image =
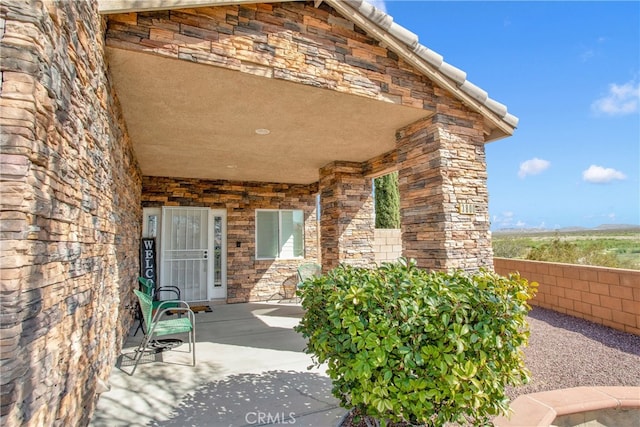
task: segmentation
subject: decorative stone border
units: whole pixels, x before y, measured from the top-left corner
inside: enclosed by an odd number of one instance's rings
[[[560,416],[597,410],[607,409],[640,408],[640,387],[623,387],[612,386],[608,387],[580,387],[556,390],[529,394],[518,397],[511,405],[513,413],[510,417],[497,417],[493,420],[495,427],[516,427],[531,426],[546,427],[551,426],[554,420]]]

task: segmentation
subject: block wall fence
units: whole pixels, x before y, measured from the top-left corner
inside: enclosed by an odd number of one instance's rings
[[[539,283],[538,293],[531,302],[531,304],[581,318],[640,336],[640,271],[533,261],[498,258],[494,258],[494,267],[497,274],[506,275],[513,272],[519,272],[522,277]]]
[[[395,261],[402,256],[402,252],[401,229],[375,229],[374,234],[374,242],[375,260],[378,265],[384,262],[391,262]]]
[[[640,335],[640,271],[589,266],[499,258],[494,258],[494,268],[497,274],[506,275],[518,271],[522,277],[539,283],[538,294],[532,299],[531,304],[584,319],[630,333]],[[377,264],[394,261],[403,254],[397,250],[401,243],[400,229],[376,229],[374,243],[375,257]]]

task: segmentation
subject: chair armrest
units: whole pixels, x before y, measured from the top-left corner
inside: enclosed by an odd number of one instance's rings
[[[158,290],[175,290],[176,292],[180,292],[180,289],[176,286],[161,286],[155,289]]]
[[[154,296],[158,297],[158,301],[160,299],[158,295],[162,292],[168,292],[172,293],[176,295],[175,300],[180,300],[181,298],[180,294],[180,290],[178,287],[174,286],[162,286],[157,288],[156,288],[154,292]]]
[[[167,306],[171,304],[179,304],[179,306],[177,307],[166,307],[169,309],[180,309],[178,308],[190,309],[190,305],[185,301],[181,300],[169,300],[165,301],[161,301],[159,305],[155,309],[159,311],[163,309],[162,306]]]

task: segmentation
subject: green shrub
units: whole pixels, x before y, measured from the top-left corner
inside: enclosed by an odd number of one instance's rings
[[[526,257],[530,250],[530,246],[532,243],[530,239],[506,238],[499,239],[492,239],[492,246],[495,257],[512,258],[521,259]]]
[[[573,264],[602,266],[605,267],[624,267],[625,265],[618,260],[615,254],[609,252],[603,242],[594,241],[581,242],[581,245],[562,240],[556,236],[552,241],[531,249],[526,259],[531,260],[554,262]]]
[[[306,280],[300,290],[305,314],[296,330],[308,339],[307,352],[311,354],[316,365],[327,362],[329,375],[333,382],[333,393],[347,409],[357,408],[360,413],[382,422],[409,422],[415,424],[440,425],[450,421],[484,423],[492,416],[505,413],[509,409],[504,386],[525,383],[528,379],[520,347],[526,344],[528,337],[526,318],[529,308],[527,302],[533,295],[536,286],[517,276],[506,278],[487,272],[470,275],[460,272],[449,274],[425,271],[416,267],[414,262],[401,261],[374,269],[368,269],[342,266],[323,276]]]
[[[576,244],[555,237],[551,242],[542,244],[531,249],[526,259],[531,260],[546,261],[577,264],[580,255],[580,251]]]

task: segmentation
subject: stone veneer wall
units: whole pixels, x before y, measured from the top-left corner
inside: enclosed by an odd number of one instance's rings
[[[591,266],[499,258],[494,258],[495,272],[504,276],[517,271],[522,277],[539,283],[537,295],[531,300],[532,304],[608,326],[623,331],[640,335],[640,271]]]
[[[236,5],[108,15],[107,46],[129,50],[147,52],[167,57],[205,64],[255,75],[309,85],[429,110],[434,110],[433,86],[430,80],[415,71],[394,53],[385,48],[350,21],[345,19],[324,2],[316,8],[313,1]]]
[[[307,185],[279,184],[255,182],[213,181],[159,177],[143,177],[142,203],[144,207],[178,206],[204,207],[227,210],[227,302],[232,303],[264,300],[283,290],[282,286],[294,286],[297,282],[296,269],[302,262],[318,262],[318,233],[316,204],[317,184]],[[302,209],[305,213],[305,260],[255,260],[255,209]],[[236,247],[236,242],[240,242],[240,247]]]
[[[1,411],[0,425],[16,426],[86,425],[91,417],[96,399],[96,381],[108,378],[132,319],[131,287],[138,273],[138,251],[141,216],[140,200],[141,176],[106,71],[103,53],[103,26],[94,1],[33,2],[3,0],[0,6],[0,52],[2,80],[0,117],[2,128],[0,152],[1,283],[0,287]]]
[[[364,164],[351,162],[333,162],[320,169],[320,181],[319,181],[321,212],[321,233],[322,265],[325,272],[334,268],[341,264],[346,264],[358,266],[373,266],[375,262],[375,255],[373,247],[375,221],[372,188],[372,180],[363,175]]]
[[[435,115],[418,121],[399,130],[396,135],[397,141],[403,256],[416,259],[419,266],[436,270],[493,268],[493,255],[489,226],[488,198],[486,164],[482,118],[477,114],[465,111],[463,107],[450,99],[442,96]],[[459,212],[462,205],[469,205],[472,209],[471,214]]]
[[[399,130],[396,145],[398,154],[387,153],[366,164],[365,174],[400,170],[404,255],[417,259],[420,266],[442,270],[460,268],[471,270],[492,266],[492,251],[490,243],[486,175],[484,123],[480,115],[471,111],[448,92],[437,87],[427,78],[325,3],[315,7],[314,1],[262,4],[252,4],[108,15],[107,46],[200,63],[264,77],[284,80],[424,109],[429,118]],[[348,250],[338,238],[349,234],[334,234],[342,225],[324,221],[322,226],[323,260],[328,268],[349,257]],[[363,248],[351,254],[365,253],[356,263],[374,262],[373,249]],[[475,213],[468,215],[457,212],[461,204],[473,206]]]

